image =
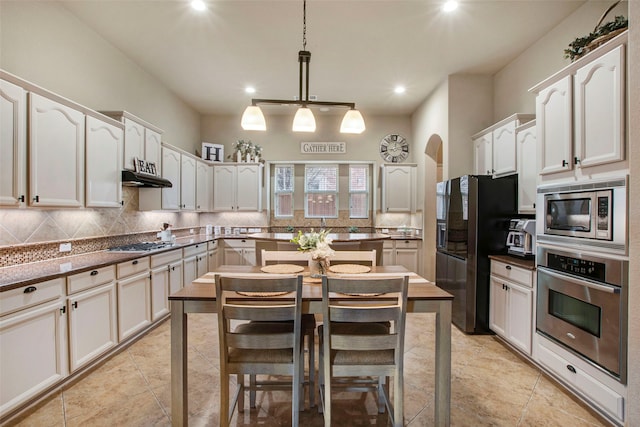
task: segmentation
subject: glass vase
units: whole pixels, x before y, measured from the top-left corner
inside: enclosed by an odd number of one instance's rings
[[[310,277],[315,278],[320,278],[328,273],[328,269],[330,265],[329,258],[319,258],[315,259],[311,259],[309,262]]]

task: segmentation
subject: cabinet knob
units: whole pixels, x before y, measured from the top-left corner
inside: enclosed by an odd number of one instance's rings
[[[563,160],[562,163],[562,167],[568,166],[568,162],[565,160]]]
[[[34,200],[32,201],[39,202],[39,197],[37,194],[33,199]]]
[[[20,195],[22,196],[18,197],[18,200],[21,202],[25,202],[25,197],[24,195]]]
[[[94,271],[91,271],[90,275],[93,276],[94,276],[98,275],[98,271],[96,270],[92,270]]]
[[[575,374],[576,372],[576,368],[571,365],[567,365],[566,368],[571,372]]]
[[[577,165],[580,163],[580,159],[578,157],[574,157],[574,164]]]
[[[72,303],[72,307],[75,309],[77,309],[78,305],[78,303],[79,302],[75,301]]]
[[[134,260],[132,263],[132,265],[137,265],[138,264],[138,260]]]
[[[505,268],[508,270],[511,270],[513,268],[509,265],[508,264]]]
[[[27,286],[29,287],[25,288],[23,292],[26,293],[31,293],[36,291],[38,289],[34,286]]]

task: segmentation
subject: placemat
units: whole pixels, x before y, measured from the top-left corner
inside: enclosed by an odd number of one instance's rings
[[[269,297],[285,295],[285,294],[290,293],[285,291],[271,292],[245,292],[237,291],[236,293],[240,295],[252,297]]]
[[[357,296],[370,297],[384,295],[384,293],[339,293],[343,295],[353,296]]]
[[[304,271],[304,267],[299,265],[291,264],[274,264],[270,265],[261,267],[261,271],[266,273],[287,274],[291,274],[298,273]]]
[[[329,268],[330,271],[334,273],[356,274],[361,273],[367,273],[371,271],[371,267],[365,265],[351,264],[339,264],[335,265],[331,265]]]

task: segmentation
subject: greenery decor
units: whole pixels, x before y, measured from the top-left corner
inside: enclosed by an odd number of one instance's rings
[[[328,235],[331,230],[322,230],[319,232],[314,232],[312,228],[311,233],[302,233],[302,231],[298,231],[298,235],[291,240],[292,243],[298,244],[298,250],[311,253],[313,259],[322,259],[334,255],[334,251],[330,247],[332,240]]]
[[[602,25],[597,26],[595,30],[586,36],[577,38],[569,44],[569,48],[564,50],[565,58],[568,58],[574,61],[607,41],[628,27],[628,19],[623,16],[616,16],[614,21],[609,22]]]

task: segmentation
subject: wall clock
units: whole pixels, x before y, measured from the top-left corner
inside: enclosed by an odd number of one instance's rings
[[[409,144],[405,137],[398,134],[389,134],[380,141],[379,151],[381,156],[385,161],[393,163],[400,163],[407,159],[409,155]]]

